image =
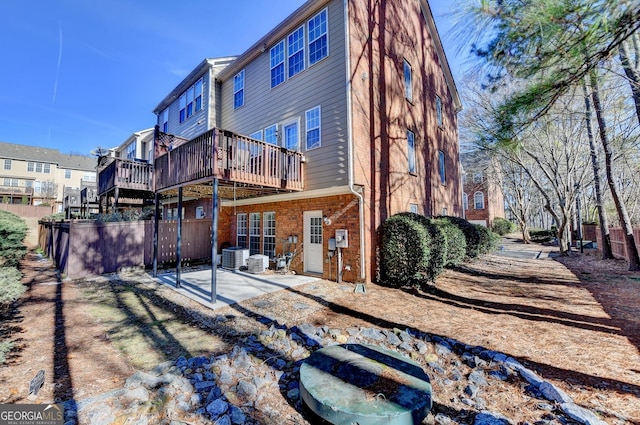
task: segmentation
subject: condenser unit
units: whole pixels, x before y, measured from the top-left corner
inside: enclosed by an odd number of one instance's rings
[[[258,274],[263,273],[268,268],[269,262],[269,257],[265,255],[256,254],[252,255],[248,258],[248,269],[249,273]]]
[[[222,268],[236,270],[246,265],[247,261],[249,257],[249,250],[241,247],[231,247],[222,250]]]

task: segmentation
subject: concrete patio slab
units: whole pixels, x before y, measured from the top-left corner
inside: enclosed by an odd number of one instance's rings
[[[241,271],[218,268],[216,278],[216,290],[217,296],[215,304],[211,302],[211,269],[181,272],[180,287],[176,288],[176,272],[158,274],[157,281],[161,284],[169,286],[184,295],[212,309],[220,308],[268,293],[320,280],[318,278],[300,275],[268,273],[262,274],[253,274]]]

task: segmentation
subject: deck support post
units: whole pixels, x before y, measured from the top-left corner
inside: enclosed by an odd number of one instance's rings
[[[182,227],[183,215],[182,210],[183,192],[183,188],[182,186],[178,188],[178,204],[177,208],[178,212],[177,227],[177,233],[176,256],[176,287],[179,288],[181,287],[181,259],[182,237]]]
[[[212,248],[211,254],[212,258],[211,291],[211,303],[215,303],[217,298],[217,274],[218,230],[218,179],[214,178],[212,182]]]
[[[155,210],[154,213],[154,227],[153,250],[153,278],[157,277],[158,256],[159,222],[160,217],[159,198],[159,194],[155,192],[154,201]]]

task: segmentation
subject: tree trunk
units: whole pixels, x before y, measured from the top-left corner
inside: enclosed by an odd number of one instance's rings
[[[583,89],[585,101],[585,118],[589,143],[594,177],[594,185],[596,201],[596,205],[598,214],[602,243],[602,259],[614,259],[613,255],[607,217],[602,197],[602,193],[599,162],[593,133],[591,120],[592,114],[591,107],[591,103],[586,83],[583,79]]]
[[[623,68],[631,86],[632,96],[635,104],[637,117],[640,124],[640,121],[640,55],[640,36],[636,33],[620,44],[619,55]]]
[[[636,246],[632,228],[624,201],[622,200],[613,176],[613,158],[612,148],[606,130],[606,122],[602,112],[601,101],[600,103],[597,75],[592,71],[590,78],[592,89],[591,93],[598,123],[599,131],[605,154],[605,165],[607,180],[620,222],[625,232],[625,244],[630,271],[636,271],[640,270],[640,257]]]

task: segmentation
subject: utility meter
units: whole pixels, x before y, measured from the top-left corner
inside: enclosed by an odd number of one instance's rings
[[[348,248],[348,231],[345,229],[336,229],[335,233],[336,245],[337,248]]]

